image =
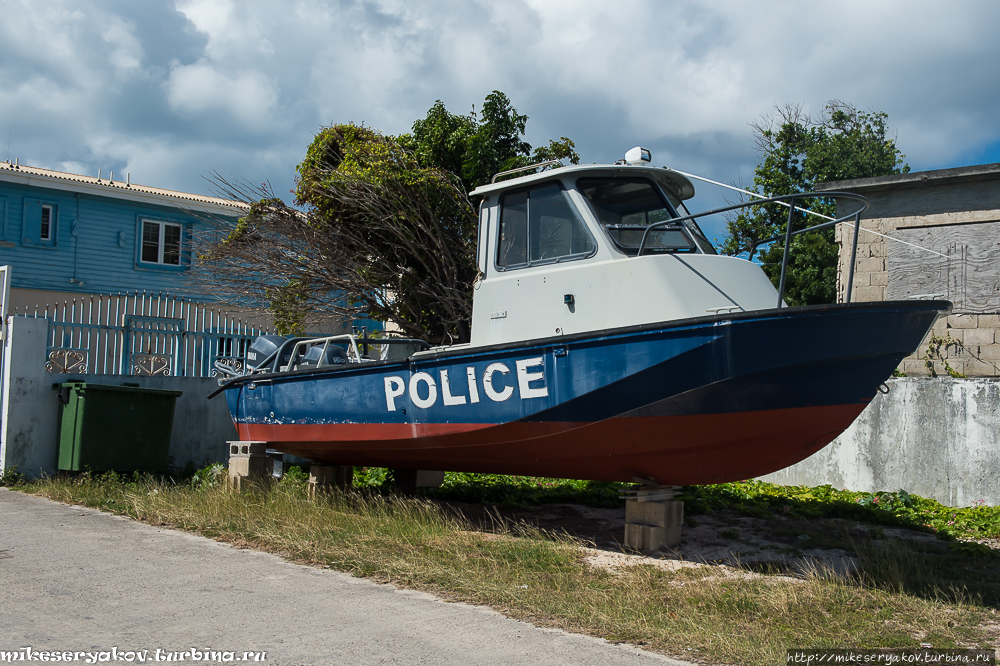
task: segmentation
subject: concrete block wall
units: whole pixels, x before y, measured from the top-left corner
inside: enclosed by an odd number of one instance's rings
[[[991,505],[1000,504],[1000,381],[988,379],[905,378],[888,380],[889,393],[877,395],[855,422],[833,442],[802,462],[766,476],[762,480],[789,485],[825,485],[865,492],[905,490],[956,507],[970,506],[975,500],[984,500]]]
[[[3,399],[0,428],[0,471],[12,466],[32,478],[55,472],[57,452],[58,397],[51,384],[72,381],[84,381],[97,384],[137,384],[141,387],[183,391],[176,403],[169,453],[174,465],[182,467],[189,461],[200,467],[213,462],[225,463],[228,459],[227,440],[235,439],[236,433],[223,396],[218,396],[210,401],[205,398],[217,385],[216,379],[191,377],[158,377],[102,375],[54,374],[45,371],[47,324],[45,319],[9,317],[8,338],[4,351]]]
[[[948,376],[944,361],[954,371],[968,377],[1000,377],[1000,313],[957,313],[939,319],[914,353],[903,360],[897,370],[909,376]],[[852,294],[852,302],[887,301],[889,240],[884,237],[899,228],[964,224],[994,221],[1000,218],[1000,210],[981,210],[867,219],[862,219],[859,234]],[[838,303],[846,300],[846,285],[854,233],[853,227],[838,224],[835,237],[840,246],[838,262]],[[933,335],[957,343],[941,347],[940,352],[944,360],[930,359],[934,367],[933,371],[927,366],[929,346]]]
[[[865,231],[874,231],[884,235],[894,229],[896,220],[890,219],[862,219],[856,257],[852,293],[852,301],[865,302],[886,300],[887,274],[887,242],[885,238]],[[843,225],[837,225],[835,233],[836,240],[840,245],[838,260],[837,286],[838,302],[846,302],[847,280],[852,248],[854,228]]]
[[[899,369],[908,376],[931,375],[926,358],[932,335],[945,340],[946,344],[940,347],[939,354],[944,360],[931,359],[934,365],[934,373],[940,376],[947,376],[946,362],[951,369],[968,377],[1000,377],[1000,314],[958,314],[939,318],[917,352],[904,360]],[[949,339],[956,344],[948,344]]]

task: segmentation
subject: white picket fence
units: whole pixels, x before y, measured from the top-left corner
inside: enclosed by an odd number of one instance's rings
[[[220,360],[242,367],[249,345],[257,336],[272,332],[269,321],[257,312],[235,313],[221,310],[211,305],[158,293],[135,292],[112,295],[81,296],[58,304],[46,304],[11,312],[13,316],[43,318],[49,321],[46,366],[48,372],[61,373],[114,375],[149,375],[203,377],[215,377],[214,362]]]

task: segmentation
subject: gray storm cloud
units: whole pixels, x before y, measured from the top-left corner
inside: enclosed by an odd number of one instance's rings
[[[27,164],[87,173],[131,171],[134,182],[207,193],[206,175],[218,171],[253,182],[270,181],[280,193],[290,189],[295,168],[314,132],[326,123],[354,121],[391,133],[403,132],[439,98],[454,112],[467,112],[494,88],[506,92],[520,111],[529,115],[529,143],[565,135],[574,139],[585,161],[609,161],[637,143],[653,148],[655,161],[729,182],[751,179],[755,157],[748,122],[785,102],[801,103],[814,114],[833,97],[889,113],[900,147],[915,170],[1000,159],[1000,93],[994,63],[1000,62],[1000,42],[991,33],[1000,20],[1000,4],[969,1],[946,8],[932,2],[698,2],[559,0],[491,0],[487,2],[186,0],[172,3],[1,0],[0,140],[10,138],[10,155]]]

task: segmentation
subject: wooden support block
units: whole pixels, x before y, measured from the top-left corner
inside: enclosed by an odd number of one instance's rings
[[[353,483],[353,466],[329,465],[311,465],[309,475],[309,483],[313,485],[323,486],[334,485],[341,487],[350,487]]]
[[[625,546],[648,554],[664,548],[671,548],[680,544],[683,519],[683,501],[644,501],[640,499],[627,499],[626,507]]]
[[[416,475],[416,487],[430,487],[435,488],[439,487],[443,484],[445,472],[443,471],[439,471],[417,470]]]
[[[626,523],[656,527],[678,527],[682,525],[684,505],[683,501],[647,502],[631,499],[626,501]]]
[[[406,494],[411,494],[415,493],[417,488],[422,487],[438,487],[443,483],[444,477],[444,471],[434,471],[410,469],[394,468],[391,470],[393,477],[395,489],[399,492]]]
[[[311,465],[309,472],[309,485],[324,486],[333,484],[334,470],[338,467],[333,465]]]
[[[625,528],[625,546],[646,553],[655,552],[663,548],[671,548],[680,544],[681,538],[681,526],[659,527],[626,523]]]
[[[346,489],[353,485],[353,467],[337,465],[310,465],[308,492],[310,498],[314,497],[318,491],[325,490],[335,487]]]
[[[342,465],[338,466],[339,472],[335,474],[335,483],[339,488],[347,489],[353,487],[354,471],[353,466]]]

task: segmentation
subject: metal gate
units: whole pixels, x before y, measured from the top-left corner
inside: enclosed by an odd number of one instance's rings
[[[254,312],[229,313],[215,309],[211,304],[194,302],[161,294],[140,293],[82,296],[71,301],[25,309],[15,315],[47,319],[49,323],[46,368],[51,373],[114,375],[147,375],[201,377],[215,376],[214,361],[223,360],[230,365],[242,364],[251,341],[260,335],[271,332],[270,318]]]
[[[181,345],[181,338],[184,334],[184,320],[180,318],[153,317],[129,315],[125,319],[126,356],[124,365],[132,375],[155,375],[170,376],[178,365],[178,358]]]

